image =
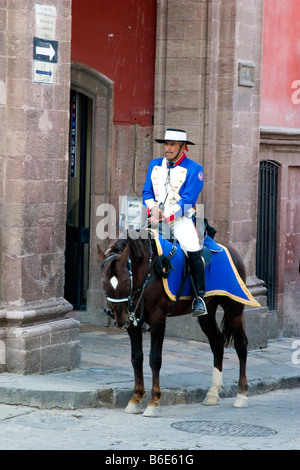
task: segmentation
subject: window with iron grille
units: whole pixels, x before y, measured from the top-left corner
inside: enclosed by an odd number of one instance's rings
[[[270,310],[276,310],[276,280],[277,240],[277,193],[279,165],[271,161],[261,161],[259,169],[258,204],[257,237],[256,262],[256,274],[258,278],[263,280],[267,288],[267,296],[268,306]]]

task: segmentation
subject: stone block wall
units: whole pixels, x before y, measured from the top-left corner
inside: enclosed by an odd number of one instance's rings
[[[66,201],[67,187],[70,74],[70,49],[71,1],[46,1],[37,9],[35,2],[27,0],[0,2],[0,33],[1,37],[0,60],[0,102],[1,124],[0,135],[1,149],[0,153],[1,253],[0,265],[1,289],[0,329],[6,345],[6,364],[10,372],[27,373],[67,369],[78,363],[78,323],[71,318],[66,320],[65,316],[72,308],[63,298]],[[63,341],[53,334],[51,340],[52,351],[60,355],[60,365],[56,365],[54,355],[47,365],[42,365],[41,353],[28,360],[16,360],[15,350],[24,358],[29,355],[28,348],[32,351],[32,346],[23,338],[31,336],[30,330],[34,329],[40,351],[44,349],[43,333],[52,328],[55,322],[56,331],[74,330],[72,336],[67,335]],[[47,61],[35,61],[34,38],[44,33],[44,38],[58,42],[58,61],[50,65]],[[37,79],[42,75],[49,81],[41,83]],[[45,25],[44,31],[39,24],[41,17]],[[63,348],[68,354],[59,354]]]
[[[260,160],[271,160],[279,165],[279,175],[277,193],[277,214],[278,218],[277,225],[277,275],[276,310],[277,330],[279,335],[290,336],[299,336],[300,332],[300,239],[300,168],[299,164],[300,144],[300,133],[298,129],[281,128],[261,126]]]
[[[257,174],[259,139],[259,118],[262,36],[263,2],[259,0],[250,2],[197,0],[188,2],[177,0],[165,1],[158,1],[158,10],[155,111],[155,135],[162,135],[166,127],[177,127],[186,129],[191,140],[197,145],[190,149],[190,156],[204,165],[205,183],[203,193],[199,202],[205,203],[205,214],[218,231],[218,240],[233,243],[244,258],[250,275],[255,273],[256,218],[257,190]],[[240,64],[253,66],[253,83],[246,86],[239,83],[239,68]],[[156,144],[154,153],[160,153],[160,148]]]
[[[209,221],[217,230],[216,241],[232,244],[242,256],[246,266],[248,289],[263,302],[261,309],[245,309],[246,324],[253,325],[253,317],[261,323],[260,346],[266,346],[267,322],[265,298],[265,289],[255,275],[256,245],[257,191],[258,180],[260,88],[262,52],[263,5],[262,0],[255,0],[251,2],[198,0],[190,1],[176,0],[160,1],[158,6],[155,111],[154,132],[156,136],[162,135],[167,126],[187,129],[189,139],[197,144],[190,148],[188,156],[204,165],[204,188],[198,202],[204,204],[204,212]],[[160,148],[155,144],[155,155]],[[182,318],[183,331],[185,322]]]

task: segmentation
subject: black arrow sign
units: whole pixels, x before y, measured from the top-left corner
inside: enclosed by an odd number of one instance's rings
[[[40,61],[53,63],[57,63],[58,59],[58,41],[50,40],[45,40],[40,38],[34,37],[33,42],[33,56],[34,60],[38,60]]]

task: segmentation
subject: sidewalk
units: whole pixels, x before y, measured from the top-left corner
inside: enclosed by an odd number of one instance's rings
[[[0,375],[0,403],[30,406],[49,409],[57,407],[63,409],[99,407],[125,407],[132,394],[133,386],[133,372],[130,360],[130,347],[128,334],[119,330],[91,326],[82,324],[80,336],[82,348],[80,368],[69,372],[44,375],[34,375],[26,376],[4,373]],[[161,371],[162,405],[202,402],[210,385],[212,373],[212,354],[208,344],[200,342],[171,337],[166,337],[163,352],[163,363]],[[267,349],[249,351],[247,373],[249,388],[248,396],[279,389],[294,388],[300,386],[300,364],[295,364],[293,357],[299,358],[292,347],[295,337],[269,341]],[[239,369],[239,362],[234,349],[226,349],[224,357],[223,378],[223,389],[219,397],[236,397]],[[147,394],[145,400],[146,404],[151,386],[151,372],[148,362],[150,339],[150,333],[144,333],[144,372]]]

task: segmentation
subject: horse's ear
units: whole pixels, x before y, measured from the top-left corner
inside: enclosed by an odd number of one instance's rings
[[[120,260],[123,264],[127,264],[128,259],[130,251],[130,245],[131,244],[127,243],[124,250],[123,251],[121,255]]]
[[[101,249],[99,245],[97,245],[98,257],[100,262],[101,262],[105,259],[105,255],[103,251]]]

